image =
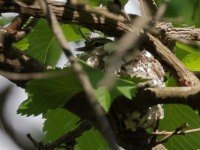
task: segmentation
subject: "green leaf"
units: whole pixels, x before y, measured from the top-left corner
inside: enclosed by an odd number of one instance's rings
[[[68,42],[81,40],[82,39],[82,35],[79,33],[78,28],[80,28],[76,25],[62,24],[61,26],[64,34]]]
[[[36,108],[33,107],[32,109],[32,97],[29,93],[28,98],[28,99],[22,102],[18,108],[17,113],[23,115],[28,115],[26,116],[34,115],[37,110],[37,108],[36,110],[37,106],[35,106]]]
[[[195,4],[195,1],[181,0],[172,0],[174,1],[170,1],[168,5],[167,9],[164,16],[169,18],[173,18],[176,22],[178,19],[176,18],[180,18],[185,22],[183,23],[187,23],[187,25],[194,25],[194,20],[192,20],[192,15]],[[163,1],[161,0],[156,0],[156,2],[160,3],[161,5]],[[174,23],[178,23],[178,25],[180,25],[179,21]]]
[[[127,80],[116,78],[116,83],[114,87],[108,91],[103,87],[98,87],[99,83],[103,78],[104,77],[104,73],[98,70],[91,67],[82,61],[80,61],[84,69],[87,73],[94,88],[97,89],[96,94],[101,97],[96,99],[99,101],[99,102],[103,107],[105,111],[108,111],[112,102],[117,96],[121,96],[122,95],[128,98],[128,99],[132,99],[135,96],[136,92],[136,87],[134,83],[128,80]],[[103,94],[101,93],[106,92]]]
[[[73,130],[77,127],[77,123],[80,119],[80,118],[70,112],[65,109],[59,108],[57,108],[57,109],[49,111],[45,114],[44,113],[44,118],[46,119],[44,123],[43,131],[46,132],[45,138],[45,142],[48,143],[52,142],[64,135],[64,134]]]
[[[87,4],[94,6],[100,6],[101,4],[105,6],[106,6],[107,2],[111,0],[89,0],[89,3]],[[128,1],[129,0],[120,0],[120,1],[122,5],[123,8],[125,5]]]
[[[50,109],[54,109],[62,106],[70,100],[71,98],[82,90],[82,88],[79,83],[72,69],[68,68],[63,70],[65,71],[67,76],[54,78],[44,79],[33,80],[27,83],[27,86],[26,91],[29,95],[28,99],[20,105],[18,110],[17,113],[21,113],[23,115],[38,115],[46,112]]]
[[[26,37],[24,38],[18,42],[13,44],[15,47],[22,51],[26,50],[29,46],[28,39],[28,37]]]
[[[178,105],[164,105],[165,115],[164,119],[160,121],[160,131],[172,131],[178,127],[185,123],[187,123],[189,124],[189,128],[187,128],[187,130],[197,128],[199,128],[200,119],[198,115],[189,107],[188,106],[180,105],[176,104]],[[169,139],[164,145],[165,145],[167,149],[180,150],[195,150],[199,148],[200,148],[200,144],[199,140],[200,138],[200,134],[198,133],[193,133],[185,136],[179,135],[176,136],[176,135]]]
[[[33,31],[29,36],[28,38],[29,46],[27,50],[25,52],[34,57],[41,62],[46,64],[48,65],[55,66],[57,62],[60,57],[61,53],[61,48],[55,38],[46,21],[41,19],[40,20],[36,26]]]
[[[195,53],[199,51],[199,49],[196,49],[188,45],[178,42],[176,42],[176,46],[185,51],[189,53]]]
[[[183,62],[188,69],[192,71],[200,71],[200,52],[196,52],[198,53],[193,53],[188,55],[182,59]]]
[[[133,83],[138,84],[139,83],[148,81],[148,79],[144,79],[140,77],[134,76],[132,77],[128,75],[124,75],[120,77],[120,79],[132,82]]]
[[[100,104],[104,109],[107,113],[108,112],[112,101],[111,96],[109,92],[106,88],[102,87],[99,87],[96,91],[95,89],[95,94],[97,98],[97,99]]]
[[[166,87],[177,87],[177,85],[176,81],[173,76],[171,76],[168,74],[166,74],[166,77],[167,79],[165,83]]]
[[[4,17],[0,16],[0,26],[3,26],[4,24],[3,18]]]
[[[89,0],[88,4],[92,6],[100,6],[101,4],[102,3],[98,0]]]
[[[129,99],[132,99],[134,96],[135,98],[136,90],[135,84],[134,84],[131,82],[126,80],[118,79],[117,82],[116,89],[124,96]]]
[[[107,150],[109,149],[107,144],[106,142],[97,130],[93,129],[90,129],[90,130],[83,133],[82,136],[78,137],[76,141],[77,141],[77,144],[75,146],[75,150]]]
[[[95,93],[97,97],[97,99],[100,104],[104,109],[107,113],[108,112],[111,105],[114,99],[118,96],[122,95],[129,99],[131,99],[135,96],[136,90],[135,85],[132,83],[128,81],[120,80],[122,79],[117,79],[117,83],[116,83],[115,87],[113,87],[110,91],[104,87],[100,87],[95,90]]]

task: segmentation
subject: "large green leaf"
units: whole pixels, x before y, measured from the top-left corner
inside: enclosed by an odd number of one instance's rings
[[[183,51],[190,53],[195,53],[200,51],[198,50],[200,49],[194,48],[191,46],[184,44],[185,43],[176,42],[176,46],[182,50]]]
[[[165,112],[165,116],[163,120],[161,120],[160,125],[160,131],[172,131],[184,123],[188,123],[189,124],[189,128],[186,129],[190,129],[199,128],[200,126],[200,119],[198,115],[190,108],[186,106],[182,105],[165,105],[164,108]],[[190,134],[189,134],[185,136],[181,135],[176,135],[171,138],[163,145],[165,145],[167,149],[172,150],[198,150],[196,149],[200,148],[200,143],[199,141],[200,137],[200,133],[198,132]]]
[[[71,113],[65,109],[59,108],[56,109],[51,111],[48,111],[45,115],[44,113],[44,118],[46,119],[44,123],[43,131],[46,132],[45,138],[45,142],[49,143],[54,141],[70,131],[74,130],[77,126],[77,122],[81,119],[80,118]]]
[[[26,51],[28,54],[34,57],[41,62],[46,64],[48,65],[55,66],[61,54],[61,48],[55,38],[52,32],[49,27],[49,26],[45,20],[40,19],[40,20],[36,26],[33,31],[29,36],[28,38],[29,46],[27,50]]]
[[[84,132],[86,133],[83,133],[81,137],[77,138],[77,144],[75,146],[75,150],[107,150],[109,149],[107,144],[103,138],[98,131],[94,129],[89,129],[91,130]]]
[[[82,89],[74,73],[71,69],[68,68],[63,70],[66,72],[66,76],[62,77],[53,78],[45,79],[33,80],[29,82],[28,82],[27,86],[26,91],[29,95],[28,99],[21,104],[17,112],[22,114],[23,115],[38,115],[46,112],[50,109],[54,109],[55,108],[60,107],[70,100],[75,94],[79,93]]]

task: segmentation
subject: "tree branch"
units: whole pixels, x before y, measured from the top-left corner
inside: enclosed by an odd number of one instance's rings
[[[65,3],[66,2],[62,2],[50,1],[52,2],[48,2],[59,21],[65,23],[82,25],[91,29],[95,29],[103,32],[108,35],[117,37],[122,35],[125,32],[131,31],[133,32],[135,30],[131,29],[130,24],[126,24],[120,21],[113,20],[113,18],[105,18],[103,15],[92,13],[89,11],[84,11],[84,8],[78,7],[73,6]],[[32,5],[28,5],[19,0],[15,1],[16,0],[11,0],[3,1],[5,0],[0,0],[0,11],[1,13],[6,12],[14,12],[40,18],[45,18],[44,14],[43,14],[41,9],[37,3]],[[171,24],[161,23],[158,22],[156,26],[160,30],[165,30],[166,34],[170,34],[174,35],[178,38],[182,37],[191,40],[200,40],[200,29],[197,29],[193,27],[189,28],[173,28]],[[94,8],[98,10],[98,12],[107,12],[105,8],[96,7]],[[183,31],[179,33],[178,34],[179,31]]]
[[[84,11],[84,8],[78,7],[73,6],[62,2],[55,2],[51,1],[49,4],[56,16],[61,22],[68,23],[72,23],[82,25],[91,29],[99,30],[109,35],[117,37],[121,36],[125,32],[135,32],[134,28],[131,28],[129,24],[126,24],[122,22],[111,19],[101,15]],[[200,85],[198,78],[196,78],[194,74],[187,70],[181,62],[158,40],[149,34],[147,34],[147,38],[150,39],[140,44],[142,45],[159,59],[163,65],[168,67],[177,80],[178,84],[184,86],[196,86]],[[0,1],[0,7],[1,12],[18,12],[22,14],[31,15],[35,17],[45,17],[41,10],[39,6],[35,3],[29,6],[21,1],[17,1],[11,0],[9,4],[1,0]],[[195,34],[191,40],[200,39],[199,34],[197,35]],[[102,9],[102,12],[106,10],[101,8],[95,8],[98,9]],[[169,28],[167,27],[165,31],[167,32]],[[195,30],[199,33],[199,28]]]
[[[174,135],[186,135],[191,133],[200,132],[200,128],[196,128],[196,129],[187,130],[183,131],[179,131]],[[171,134],[173,132],[167,131],[155,131],[157,132],[152,132],[149,134],[156,135],[161,135],[159,136]]]
[[[94,114],[96,119],[95,125],[100,131],[107,141],[111,149],[112,150],[117,150],[118,148],[117,144],[116,143],[114,134],[110,125],[108,121],[104,111],[100,105],[97,101],[96,97],[94,93],[94,90],[89,80],[89,78],[86,73],[83,69],[81,65],[78,61],[73,55],[73,54],[70,50],[67,42],[60,26],[54,14],[48,6],[49,5],[45,2],[47,1],[39,0],[39,2],[43,11],[46,16],[50,26],[51,26],[53,32],[63,50],[63,51],[71,64],[72,67],[75,73],[78,78],[80,83],[83,88],[83,92],[84,91],[87,98],[85,102],[90,106],[89,108]]]

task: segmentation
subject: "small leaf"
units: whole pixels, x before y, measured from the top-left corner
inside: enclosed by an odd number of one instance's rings
[[[120,93],[126,97],[126,98],[131,99],[135,96],[136,90],[135,84],[129,81],[125,80],[122,80],[120,78],[117,82],[116,88]]]
[[[18,42],[13,44],[15,47],[22,51],[26,50],[28,47],[29,46],[28,39],[26,36],[25,38],[24,38]]]
[[[32,97],[29,93],[28,98],[28,99],[22,102],[18,108],[17,113],[22,115],[26,115],[29,116],[35,114],[34,112],[37,110],[31,110],[33,109],[31,108],[29,108],[29,104],[30,106],[32,101]],[[34,109],[34,106],[33,108]]]
[[[47,142],[49,143],[54,141],[70,131],[74,130],[77,126],[77,122],[81,119],[80,118],[66,110],[67,109],[58,108],[57,109],[49,111],[45,114],[44,113],[44,118],[46,119],[44,123],[43,131],[46,132],[45,138],[45,142]]]
[[[176,81],[173,76],[171,76],[168,74],[166,74],[166,77],[167,79],[165,83],[166,87],[177,87],[177,85]]]
[[[106,88],[102,87],[98,88],[95,92],[97,99],[100,104],[104,109],[107,113],[108,112],[111,104],[112,102],[111,96],[109,92]]]

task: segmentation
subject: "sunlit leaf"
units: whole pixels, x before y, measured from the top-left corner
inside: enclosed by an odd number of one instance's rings
[[[196,52],[198,53],[193,53],[188,55],[182,60],[185,65],[189,70],[194,71],[200,71],[200,52]]]
[[[184,51],[185,51],[189,53],[195,53],[199,51],[199,49],[196,49],[188,45],[178,42],[176,42],[176,46],[180,48]]]
[[[18,47],[18,49],[23,51],[27,49],[29,45],[28,41],[28,37],[26,37],[24,38],[18,42],[13,44],[17,49]]]

